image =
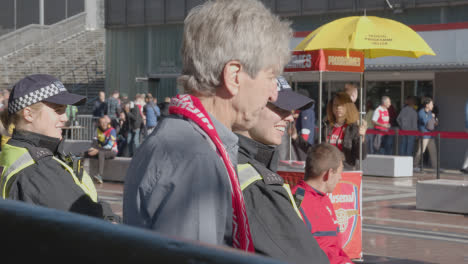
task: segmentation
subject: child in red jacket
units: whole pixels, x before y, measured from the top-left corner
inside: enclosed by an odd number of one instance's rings
[[[344,251],[341,244],[339,227],[336,215],[332,204],[326,193],[332,193],[337,184],[340,180],[343,169],[343,163],[344,157],[341,151],[333,145],[325,143],[312,146],[307,153],[305,172],[305,178],[298,183],[292,190],[296,198],[300,204],[299,209],[303,217],[304,222],[318,242],[321,248],[327,255],[331,264],[352,263],[352,262]]]

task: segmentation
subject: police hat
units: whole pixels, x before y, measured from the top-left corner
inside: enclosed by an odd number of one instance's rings
[[[310,98],[301,94],[294,92],[284,77],[280,76],[277,79],[277,83],[278,97],[276,101],[272,104],[280,108],[288,111],[297,110],[302,110],[311,107],[314,101]]]
[[[86,103],[86,97],[75,94],[69,93],[62,83],[56,78],[50,75],[44,74],[36,74],[27,76],[16,83],[13,87],[10,94],[8,104],[8,110],[9,114],[13,114],[28,106],[32,105],[39,102],[48,102],[63,105],[80,105]]]

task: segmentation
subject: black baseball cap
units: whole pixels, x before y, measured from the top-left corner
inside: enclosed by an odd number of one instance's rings
[[[277,79],[278,98],[277,98],[276,102],[271,103],[280,108],[288,111],[297,110],[302,110],[311,107],[314,102],[311,98],[308,97],[295,92],[294,92],[289,84],[283,76],[279,76]]]
[[[8,110],[9,114],[13,114],[28,106],[32,105],[39,102],[48,102],[63,105],[83,105],[86,101],[86,97],[80,95],[69,93],[63,84],[63,83],[53,76],[45,74],[33,74],[25,77],[16,83],[13,87],[10,94],[8,104]]]

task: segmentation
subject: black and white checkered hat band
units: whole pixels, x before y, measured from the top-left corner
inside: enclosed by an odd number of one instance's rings
[[[61,82],[57,81],[52,83],[45,87],[43,87],[27,94],[17,98],[10,102],[8,106],[8,110],[9,114],[13,114],[17,112],[26,107],[42,101],[48,98],[58,94],[62,92],[68,92],[64,86]]]

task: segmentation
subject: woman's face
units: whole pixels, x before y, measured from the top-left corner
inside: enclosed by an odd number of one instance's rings
[[[339,103],[336,97],[333,101],[333,113],[335,117],[336,120],[344,120],[346,116],[346,108],[344,104],[339,104]]]
[[[253,128],[249,130],[249,134],[251,138],[257,141],[267,145],[281,145],[282,137],[288,128],[288,124],[293,121],[293,117],[291,112],[281,109],[277,107],[270,103],[268,103],[266,107],[262,109],[259,116],[259,120]]]
[[[62,129],[65,125],[68,119],[66,115],[66,105],[60,105],[52,103],[44,102],[42,107],[38,110],[32,113],[32,118],[31,127],[33,132],[47,136],[62,139]]]

